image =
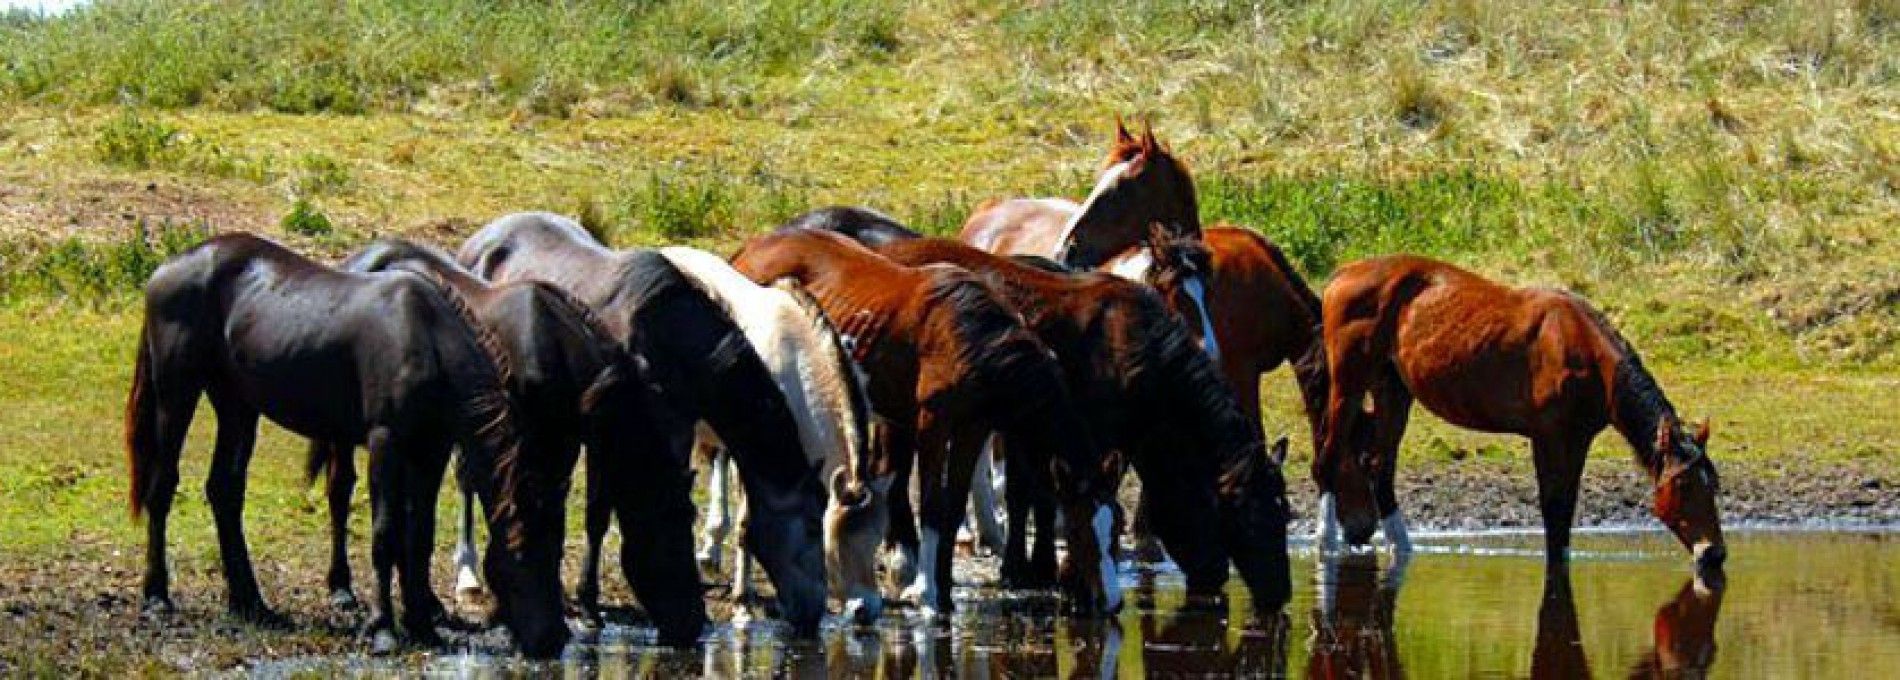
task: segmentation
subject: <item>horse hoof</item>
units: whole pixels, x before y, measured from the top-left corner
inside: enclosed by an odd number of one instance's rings
[[[259,628],[271,630],[286,630],[292,627],[290,618],[276,612],[260,602],[246,605],[237,605],[230,607],[228,612],[232,617]]]
[[[487,629],[483,623],[456,616],[447,612],[443,612],[437,616],[429,628],[433,630],[437,626],[459,633],[476,633]]]
[[[380,629],[372,632],[368,652],[372,656],[388,656],[398,651],[400,644],[394,632],[387,629]]]
[[[160,621],[170,618],[177,609],[168,597],[158,596],[147,596],[141,608],[141,617],[149,620]]]
[[[340,588],[332,591],[330,598],[330,603],[333,608],[342,611],[356,611],[360,606],[359,601],[350,589],[344,588]]]

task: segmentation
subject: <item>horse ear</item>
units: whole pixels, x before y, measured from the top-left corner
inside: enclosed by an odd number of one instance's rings
[[[1117,144],[1122,144],[1133,143],[1135,139],[1126,127],[1122,117],[1119,113],[1115,115],[1117,134],[1116,138]]]
[[[1141,144],[1144,154],[1153,153],[1158,147],[1158,143],[1153,133],[1151,120],[1144,120],[1143,125],[1144,130]]]
[[[1698,423],[1693,436],[1698,448],[1706,448],[1706,444],[1711,432],[1711,422],[1706,416],[1702,421]]]
[[[1283,467],[1288,454],[1289,439],[1283,435],[1276,440],[1272,445],[1269,454],[1269,458],[1278,466]]]

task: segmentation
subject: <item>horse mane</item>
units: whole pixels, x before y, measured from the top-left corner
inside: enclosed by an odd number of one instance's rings
[[[639,372],[630,355],[614,340],[615,335],[605,322],[585,301],[562,287],[538,281],[530,281],[518,285],[530,286],[539,295],[543,296],[557,309],[571,315],[571,320],[579,323],[584,334],[604,361],[605,365],[582,392],[579,405],[582,415],[592,416],[614,387]]]
[[[486,449],[498,452],[493,462],[494,477],[498,478],[500,492],[490,520],[507,525],[506,543],[511,550],[520,548],[526,539],[519,517],[517,500],[529,471],[525,470],[518,431],[513,421],[513,405],[505,387],[513,383],[516,368],[500,337],[480,319],[467,299],[437,272],[423,267],[409,270],[435,286],[447,306],[471,332],[475,346],[489,362],[496,374],[496,381],[489,389],[469,395],[462,407],[476,425],[471,432]]]
[[[838,370],[821,370],[815,377],[821,381],[820,387],[827,395],[844,394],[848,411],[840,422],[844,425],[848,452],[847,463],[852,478],[862,481],[865,470],[858,469],[859,458],[870,449],[868,442],[870,407],[865,386],[867,379],[859,365],[852,359],[844,338],[832,324],[818,301],[793,279],[786,277],[774,281],[772,287],[787,294],[807,318],[815,335],[822,340],[814,347],[825,367]]]
[[[933,265],[925,268],[934,273],[926,294],[932,309],[949,309],[959,341],[959,363],[978,368],[986,387],[1007,389],[1025,401],[1018,404],[1022,413],[1034,413],[1054,394],[1065,391],[1061,377],[1048,360],[1049,355],[1038,340],[1022,326],[1021,322],[992,287],[975,274],[959,267],[947,265]]]
[[[1632,345],[1600,311],[1579,296],[1567,291],[1552,291],[1562,296],[1589,321],[1599,335],[1617,355],[1610,386],[1610,411],[1619,431],[1634,450],[1639,463],[1649,472],[1659,475],[1667,462],[1686,463],[1693,461],[1676,455],[1672,461],[1659,460],[1655,445],[1657,432],[1668,423],[1677,421],[1675,408]]]
[[[1248,422],[1232,391],[1211,360],[1179,320],[1171,314],[1155,294],[1144,295],[1136,309],[1149,320],[1140,326],[1145,330],[1132,357],[1142,365],[1123,367],[1132,373],[1135,380],[1163,381],[1161,389],[1140,392],[1164,395],[1167,403],[1150,405],[1158,409],[1177,409],[1192,419],[1181,430],[1212,437],[1217,458],[1213,462],[1222,480],[1240,483],[1264,457],[1264,438],[1257,424]]]

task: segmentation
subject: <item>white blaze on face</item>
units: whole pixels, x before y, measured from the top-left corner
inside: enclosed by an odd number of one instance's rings
[[[1114,260],[1110,263],[1108,271],[1116,276],[1133,282],[1145,284],[1150,270],[1154,262],[1152,252],[1146,248],[1141,248],[1127,255]]]
[[[1056,241],[1057,251],[1048,254],[1049,257],[1057,257],[1070,243],[1074,235],[1074,230],[1081,220],[1093,210],[1098,199],[1116,186],[1125,175],[1132,161],[1124,161],[1106,169],[1098,179],[1097,183],[1088,196],[1073,213],[1064,227],[1060,238]]]
[[[1109,506],[1104,505],[1099,507],[1092,521],[1092,525],[1097,543],[1101,576],[1101,583],[1106,600],[1106,606],[1104,613],[1115,613],[1121,608],[1122,598],[1117,569],[1110,546],[1110,533],[1114,516]]]
[[[1214,329],[1211,323],[1211,314],[1205,299],[1205,288],[1201,276],[1192,276],[1186,278],[1184,282],[1184,288],[1196,306],[1200,317],[1202,333],[1202,344],[1205,352],[1218,364],[1220,357],[1220,352]]]

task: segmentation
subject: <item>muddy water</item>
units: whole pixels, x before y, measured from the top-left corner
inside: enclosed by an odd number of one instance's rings
[[[612,626],[595,644],[575,644],[554,667],[526,665],[470,650],[393,667],[359,659],[309,659],[264,663],[252,670],[265,675],[399,671],[475,676],[554,673],[572,676],[654,676],[1071,677],[1228,674],[1324,677],[1537,677],[1689,675],[1704,671],[1722,677],[1869,677],[1900,668],[1900,532],[1732,531],[1730,563],[1722,579],[1694,580],[1679,549],[1660,533],[1582,533],[1568,571],[1546,572],[1537,535],[1422,536],[1418,555],[1399,565],[1388,555],[1363,554],[1320,560],[1306,550],[1295,556],[1295,598],[1281,615],[1264,621],[1177,612],[1181,581],[1163,567],[1128,574],[1128,607],[1114,622],[1059,618],[1048,598],[1012,595],[985,588],[958,589],[959,610],[948,628],[915,623],[898,609],[874,629],[828,628],[819,642],[788,643],[771,622],[723,624],[700,652],[654,649],[638,626]],[[1234,612],[1245,611],[1244,593],[1235,590]]]

